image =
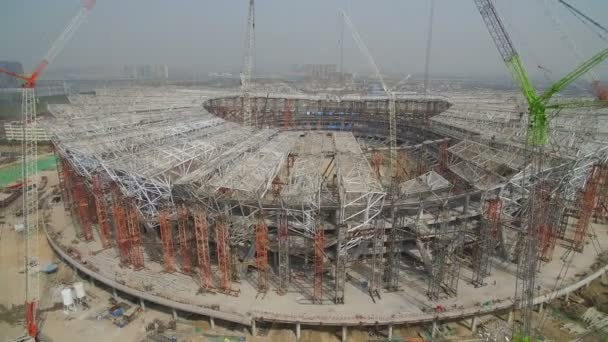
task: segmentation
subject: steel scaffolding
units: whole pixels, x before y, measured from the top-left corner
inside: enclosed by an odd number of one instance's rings
[[[186,273],[190,273],[192,270],[192,265],[190,253],[190,249],[188,244],[189,236],[188,231],[189,231],[188,227],[189,211],[183,203],[182,205],[177,206],[177,214],[179,242],[179,252],[181,263],[181,268],[182,272]]]
[[[278,294],[286,294],[290,280],[290,270],[289,251],[290,241],[288,224],[289,224],[287,215],[284,211],[280,211],[277,218],[277,232],[278,252],[279,266],[278,264],[279,282]]]
[[[74,186],[74,197],[78,210],[78,217],[82,233],[82,236],[85,241],[89,241],[93,240],[93,233],[89,216],[88,209],[88,201],[87,192],[86,188],[85,181],[82,177],[76,176],[76,180]]]
[[[428,281],[428,289],[427,294],[430,299],[435,301],[439,299],[439,293],[440,289],[444,289],[445,293],[451,296],[457,295],[458,289],[458,283],[462,258],[462,252],[464,240],[464,236],[463,231],[466,231],[465,222],[449,223],[446,210],[444,209],[438,213],[441,222],[435,233],[437,237],[432,243],[432,261],[431,274]]]
[[[115,233],[121,264],[126,266],[130,264],[131,260],[130,255],[130,246],[126,208],[126,204],[119,190],[114,186],[112,193],[114,225]]]
[[[318,226],[315,230],[313,244],[314,242],[314,258],[313,265],[314,263],[313,296],[313,302],[321,304],[323,301],[323,277],[324,271],[325,249],[325,241],[324,230],[322,226]]]
[[[131,263],[135,269],[142,269],[144,266],[144,261],[143,248],[141,242],[140,220],[138,212],[137,207],[133,202],[133,200],[125,199],[125,204],[127,212],[127,224],[129,235],[130,249],[130,253]]]
[[[215,232],[215,238],[217,250],[218,264],[220,283],[220,289],[224,292],[231,292],[231,259],[229,241],[229,234],[227,225],[224,216],[219,216],[216,221]]]
[[[209,245],[209,234],[207,218],[205,210],[202,208],[196,208],[194,215],[196,246],[196,251],[199,267],[199,274],[201,282],[201,289],[208,290],[213,287]]]
[[[491,257],[510,262],[522,248],[520,231],[527,231],[525,221],[531,167],[524,156],[526,119],[511,95],[478,91],[454,92],[450,108],[432,118],[430,126],[419,129],[420,118],[433,116],[448,106],[425,115],[430,100],[395,95],[397,151],[388,146],[385,114],[391,109],[388,97],[338,96],[249,92],[254,120],[263,128],[245,127],[225,119],[241,117],[242,94],[203,90],[158,87],[142,88],[101,89],[94,95],[70,95],[70,104],[49,105],[55,119],[47,121],[60,159],[65,199],[78,219],[88,190],[93,194],[102,243],[106,237],[104,221],[112,224],[122,264],[136,266],[133,212],[142,224],[141,236],[150,260],[158,260],[160,249],[147,241],[162,241],[165,270],[175,271],[174,243],[178,243],[181,270],[198,272],[202,289],[209,290],[216,284],[220,291],[233,294],[239,285],[235,280],[245,266],[256,265],[258,273],[257,290],[270,289],[268,255],[277,256],[277,292],[297,289],[295,277],[309,270],[308,258],[312,255],[312,295],[314,303],[323,303],[323,281],[328,282],[325,272],[333,272],[335,284],[334,302],[345,302],[344,289],[352,266],[370,260],[370,290],[375,300],[380,294],[380,273],[388,291],[405,286],[402,268],[413,257],[435,281],[428,289],[434,298],[457,292],[463,246],[473,247],[474,283],[481,284],[489,272]],[[535,171],[551,183],[546,225],[540,225],[537,246],[541,260],[550,258],[557,239],[570,238],[550,231],[565,232],[566,215],[586,181],[587,170],[607,155],[605,109],[598,109],[593,125],[579,118],[582,113],[567,109],[550,123],[555,135],[547,149],[543,167]],[[99,190],[116,183],[112,195],[113,220],[102,219]],[[173,213],[166,205],[181,202],[193,211],[194,233],[189,233],[189,219],[182,206]],[[394,177],[386,172],[386,151],[397,152]],[[485,204],[485,197],[501,201],[496,219],[496,204]],[[384,203],[387,192],[391,193],[389,206]],[[443,202],[449,207],[440,216]],[[195,260],[187,260],[196,249]],[[174,225],[178,238],[173,242]],[[93,207],[85,203],[89,214]]]
[[[578,252],[582,252],[589,225],[596,208],[598,201],[598,190],[603,187],[608,178],[608,169],[604,164],[604,166],[597,164],[592,166],[578,203],[578,218],[572,245],[573,249]]]
[[[93,184],[93,193],[97,214],[97,218],[100,234],[100,239],[104,248],[109,248],[111,245],[111,236],[110,225],[107,213],[105,196],[101,180],[99,175],[94,175],[92,180]],[[65,181],[63,185],[65,186]]]
[[[399,284],[400,280],[399,275],[401,264],[401,254],[402,252],[401,245],[403,238],[403,232],[402,230],[405,226],[405,214],[394,209],[391,212],[391,225],[390,234],[388,235],[386,259],[386,264],[384,268],[384,272],[383,277],[388,291],[395,291],[399,290]]]
[[[346,246],[347,224],[339,224],[337,227],[337,238],[336,242],[335,265],[335,286],[334,303],[339,304],[344,304],[344,295],[346,279],[346,265],[348,257]]]
[[[169,220],[169,211],[167,208],[163,208],[160,213],[159,220],[160,230],[160,234],[162,242],[165,271],[169,273],[175,272],[176,268],[175,266],[175,262],[173,244],[173,237],[172,228],[171,224]]]
[[[383,286],[382,278],[384,273],[384,259],[385,249],[384,245],[385,241],[385,227],[384,220],[376,219],[372,228],[373,230],[372,249],[371,272],[371,280],[369,286],[369,292],[371,297],[381,299],[380,291]]]
[[[486,200],[484,213],[480,225],[473,257],[473,272],[472,281],[475,286],[483,286],[485,277],[490,276],[491,266],[491,259],[496,249],[496,245],[499,239],[499,235],[502,234],[501,223],[502,201],[498,198]]]
[[[256,251],[256,264],[258,275],[258,292],[266,292],[268,289],[268,281],[269,277],[268,270],[268,226],[267,226],[263,216],[259,214],[258,221],[256,227],[255,233]]]

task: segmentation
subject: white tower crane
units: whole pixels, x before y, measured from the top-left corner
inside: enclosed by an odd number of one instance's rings
[[[368,62],[377,79],[379,80],[384,91],[389,96],[389,124],[390,156],[389,173],[391,177],[393,177],[397,156],[396,147],[396,100],[395,95],[387,86],[378,66],[373,58],[371,53],[361,38],[353,22],[343,9],[341,13],[345,22],[351,31],[354,40],[358,47],[367,59]]]
[[[249,0],[248,22],[247,27],[246,47],[245,48],[243,64],[243,70],[240,75],[241,81],[241,89],[243,93],[243,126],[251,126],[251,113],[252,115],[250,93],[252,87],[251,82],[254,62],[255,40],[255,7],[254,0]]]

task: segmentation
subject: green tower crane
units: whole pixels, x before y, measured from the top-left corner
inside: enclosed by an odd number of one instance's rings
[[[514,80],[519,86],[528,104],[527,151],[527,159],[530,164],[531,176],[536,176],[542,171],[543,153],[543,148],[547,144],[549,135],[549,126],[547,114],[548,109],[558,110],[566,108],[574,108],[596,106],[600,107],[608,104],[602,101],[574,101],[570,102],[550,103],[552,97],[608,57],[608,49],[603,50],[579,66],[550,87],[546,92],[538,94],[529,78],[521,59],[511,40],[497,11],[491,0],[474,0],[477,7],[494,42],[504,62],[511,73]],[[538,230],[545,213],[535,207],[541,182],[537,180],[528,185],[528,206],[524,244],[518,263],[515,299],[515,304],[521,311],[522,326],[514,330],[513,341],[522,342],[533,341],[534,333],[532,326],[532,316],[538,256],[538,248],[537,244]]]

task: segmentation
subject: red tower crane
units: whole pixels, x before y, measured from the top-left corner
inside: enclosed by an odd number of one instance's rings
[[[28,336],[36,337],[38,331],[37,320],[37,313],[39,299],[38,258],[38,195],[36,186],[37,168],[37,139],[35,135],[37,122],[36,117],[35,85],[37,80],[47,67],[58,55],[73,36],[75,32],[84,21],[94,6],[97,0],[83,0],[81,8],[54,42],[42,60],[35,68],[31,75],[22,75],[0,68],[1,72],[24,81],[22,88],[22,110],[21,115],[23,128],[22,147],[23,154],[22,159],[23,183],[26,184],[23,193],[23,216],[25,231],[25,249],[26,297],[25,309],[26,318],[25,322]]]

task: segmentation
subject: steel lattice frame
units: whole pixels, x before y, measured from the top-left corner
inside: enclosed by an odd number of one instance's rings
[[[233,246],[245,241],[254,241],[258,215],[264,214],[271,234],[278,225],[277,214],[282,212],[287,217],[289,234],[317,241],[314,250],[317,279],[322,279],[323,259],[318,231],[319,227],[340,227],[336,252],[325,255],[335,260],[337,268],[336,301],[343,301],[343,271],[348,267],[349,253],[363,242],[375,238],[374,249],[381,251],[381,238],[375,230],[373,222],[386,228],[391,239],[414,238],[427,267],[440,256],[431,255],[419,240],[443,224],[441,219],[423,219],[423,215],[437,215],[439,208],[422,208],[415,214],[400,211],[398,206],[425,201],[440,201],[451,196],[452,178],[442,178],[443,172],[448,172],[480,192],[498,191],[505,219],[518,212],[525,191],[521,181],[530,169],[523,157],[526,115],[519,115],[520,104],[508,96],[492,94],[457,94],[450,109],[432,119],[431,129],[438,134],[452,139],[448,148],[443,138],[412,146],[401,146],[402,154],[428,169],[434,166],[443,168],[442,175],[429,171],[417,177],[400,179],[396,187],[400,194],[390,201],[396,211],[384,209],[387,190],[370,165],[369,154],[351,132],[296,132],[297,105],[304,100],[340,101],[339,97],[287,94],[280,109],[280,117],[285,117],[285,106],[289,104],[290,131],[281,131],[285,123],[273,128],[243,127],[209,113],[203,103],[209,99],[240,96],[232,93],[166,88],[104,89],[95,96],[83,95],[70,96],[71,105],[50,105],[55,119],[46,123],[55,136],[56,150],[67,170],[83,180],[85,186],[92,189],[92,176],[97,175],[104,184],[116,184],[120,194],[114,193],[114,221],[129,223],[120,207],[127,197],[135,205],[143,223],[155,229],[159,226],[159,214],[163,208],[175,208],[174,202],[196,204],[194,215],[200,277],[203,288],[211,288],[211,268],[209,258],[209,232],[217,232],[217,222],[222,221],[221,237],[229,239],[222,246],[222,253],[234,253]],[[608,125],[603,115],[606,110],[598,109],[590,125],[576,110],[565,110],[550,122],[551,139],[541,173],[561,192],[564,202],[572,203],[585,182],[587,171],[593,165],[608,158]],[[400,246],[392,240],[387,246],[385,278],[390,288],[397,289],[399,285]],[[466,203],[471,218],[482,214],[481,200],[477,197]],[[324,205],[336,208],[336,221],[327,224],[321,214]],[[229,279],[236,272],[228,266],[235,260],[232,254],[223,256],[222,269]],[[514,246],[512,234],[500,235],[500,246]],[[383,258],[375,258],[374,288],[378,287],[378,274]],[[344,96],[341,100],[364,101],[375,98],[360,96]],[[119,250],[128,249],[129,237],[119,237]],[[253,104],[259,111],[258,94],[251,93]],[[327,180],[327,170],[335,174],[335,181]],[[447,270],[441,278],[446,279],[457,270]],[[63,177],[66,188],[72,188],[69,177]],[[124,262],[130,262],[130,255],[120,254]],[[322,298],[318,289],[313,297],[318,302]],[[230,285],[222,281],[221,287],[230,292]],[[473,231],[474,227],[462,224],[463,230]]]

